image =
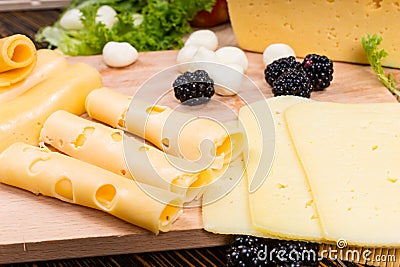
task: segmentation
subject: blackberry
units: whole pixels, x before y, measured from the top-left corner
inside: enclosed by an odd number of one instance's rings
[[[290,69],[282,74],[273,84],[272,91],[274,96],[285,95],[292,95],[304,97],[309,99],[312,90],[312,86],[309,79],[307,75],[304,70],[298,69]]]
[[[230,244],[230,246],[227,251],[227,266],[230,267],[236,266],[251,267],[271,267],[275,266],[269,262],[269,258],[263,255],[264,249],[262,242],[258,237],[248,236],[236,236]]]
[[[309,54],[303,59],[302,66],[309,78],[313,87],[313,91],[321,91],[328,87],[333,78],[333,63],[328,57],[315,54]]]
[[[174,92],[177,99],[184,104],[192,106],[207,103],[214,94],[215,93],[214,86],[214,82],[209,76],[207,72],[203,70],[197,70],[193,72],[186,72],[181,75],[179,75],[173,83]]]
[[[276,264],[276,266],[283,267],[301,267],[305,266],[309,267],[318,266],[318,258],[319,246],[317,243],[294,241],[286,241],[276,240],[273,246],[275,250],[275,257],[272,257],[272,262]]]
[[[240,266],[275,267],[311,267],[318,266],[318,256],[319,246],[317,243],[294,241],[287,241],[263,238],[259,238],[250,236],[236,236],[230,244],[230,246],[227,251],[227,266]]]
[[[296,61],[295,57],[291,56],[289,56],[289,57],[277,59],[270,64],[268,64],[264,71],[265,79],[270,86],[273,86],[273,83],[284,73],[288,70],[293,68],[296,69],[301,68],[301,63]]]

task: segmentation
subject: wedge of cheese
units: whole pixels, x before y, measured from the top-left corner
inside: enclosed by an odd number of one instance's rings
[[[33,43],[27,36],[19,34],[14,35],[3,38],[0,39],[0,88],[4,86],[9,86],[22,80],[26,78],[33,70],[36,64],[37,56],[37,52],[35,47]]]
[[[212,174],[207,170],[195,173],[185,173],[172,164],[160,150],[132,137],[126,136],[122,130],[112,128],[102,124],[90,121],[63,110],[55,111],[44,124],[40,134],[40,141],[50,145],[60,151],[70,156],[100,167],[127,178],[133,178],[137,181],[177,193],[182,195],[185,202],[193,200],[195,195],[190,192],[196,188],[191,188],[192,184],[199,179],[208,181],[212,177],[206,178]]]
[[[400,203],[399,199],[400,185],[400,166],[399,162],[400,148],[400,105],[395,103],[367,104],[347,104],[316,102],[299,104],[290,108],[286,112],[286,118],[292,138],[307,175],[316,204],[325,238],[332,241],[344,239],[350,244],[364,246],[376,246],[383,247],[400,245]]]
[[[379,34],[383,39],[381,46],[389,54],[383,61],[383,65],[400,68],[400,59],[398,55],[400,44],[397,28],[389,25],[400,25],[399,4],[398,0],[379,0],[337,1],[333,0],[319,1],[265,1],[243,0],[227,0],[231,23],[239,46],[243,49],[262,53],[267,46],[274,43],[285,43],[291,46],[298,57],[304,57],[310,53],[324,54],[333,60],[360,63],[368,63],[367,58],[361,43],[361,39],[368,34]]]
[[[0,105],[0,152],[14,142],[21,141],[34,145],[38,144],[40,132],[46,119],[55,111],[60,109],[68,111],[75,114],[82,114],[86,111],[84,105],[86,96],[94,89],[99,87],[103,84],[99,73],[95,68],[83,63],[78,63],[69,67],[58,75],[50,78],[40,83],[19,97]]]
[[[25,92],[41,82],[47,79],[58,75],[68,68],[69,65],[67,61],[63,56],[56,52],[52,50],[48,49],[41,49],[37,51],[37,61],[36,65],[31,73],[24,79],[18,82],[11,85],[7,86],[0,87],[0,104],[13,99]]]
[[[120,176],[98,167],[56,152],[18,142],[13,144],[0,154],[0,182],[30,191],[34,193],[57,198],[67,202],[101,210],[128,222],[156,233],[160,231],[167,231],[171,228],[171,224],[181,213],[182,200],[176,195],[167,191],[147,186],[146,190],[159,194],[166,203],[153,198],[143,191],[140,185],[129,179],[121,179]]]
[[[204,228],[207,231],[219,234],[227,234],[250,235],[262,237],[273,237],[255,230],[252,226],[250,217],[247,178],[245,171],[243,157],[241,156],[229,164],[229,165],[220,178],[214,183],[209,186],[205,191],[202,198],[202,216]]]
[[[213,168],[222,168],[223,165],[229,162],[240,154],[243,148],[244,134],[239,128],[226,127],[212,120],[203,118],[198,118],[192,115],[175,111],[170,108],[165,106],[153,105],[139,99],[130,99],[129,97],[119,93],[109,92],[113,90],[106,88],[93,91],[88,97],[86,103],[86,108],[89,116],[108,124],[114,127],[118,127],[143,138],[152,143],[162,150],[172,155],[182,157],[207,167],[211,164]]]
[[[265,100],[253,103],[240,109],[239,117],[246,131],[248,143],[248,162],[246,171],[250,181],[257,175],[257,168],[268,163],[260,160],[263,149],[268,149],[268,146],[264,146],[261,142],[265,139],[259,130],[258,119],[266,114],[259,112],[268,104],[271,110],[273,116],[275,128],[275,153],[272,165],[270,171],[259,188],[254,192],[250,193],[249,198],[249,205],[252,225],[257,231],[271,235],[278,236],[284,238],[313,240],[318,241],[322,239],[322,233],[314,203],[306,177],[293,145],[283,116],[286,110],[290,107],[299,103],[307,101],[307,99],[293,96],[283,96],[268,99],[266,104]]]

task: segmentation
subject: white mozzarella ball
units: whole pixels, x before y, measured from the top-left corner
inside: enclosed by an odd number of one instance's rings
[[[218,58],[220,63],[229,65],[231,64],[235,64],[239,65],[244,69],[242,70],[246,71],[248,67],[248,60],[246,54],[240,48],[231,46],[227,46],[225,47],[219,48],[215,53]]]
[[[83,29],[84,26],[81,20],[81,19],[83,16],[82,12],[79,9],[75,8],[65,12],[65,14],[61,17],[60,22],[61,27],[62,27],[67,30],[79,30]]]
[[[202,46],[210,50],[214,51],[217,49],[218,45],[218,39],[216,35],[213,31],[209,30],[200,30],[193,32],[185,42],[185,46],[190,46],[188,45],[197,46]]]
[[[193,57],[192,62],[191,62],[189,71],[194,71],[198,69],[203,69],[207,71],[208,72],[209,67],[218,63],[218,59],[214,51],[204,47],[199,47],[197,51]],[[210,64],[210,63],[214,63],[215,64]]]
[[[118,20],[116,16],[117,14],[115,10],[110,6],[106,5],[102,5],[104,6],[99,7],[96,14],[96,20],[95,18],[96,23],[102,23],[110,30],[117,21]]]
[[[289,45],[281,43],[275,43],[277,44],[272,44],[270,45],[264,50],[263,55],[263,62],[265,66],[269,64],[278,59],[286,57],[293,56],[295,57],[295,53],[294,51]]]
[[[103,48],[103,59],[106,64],[111,67],[124,67],[129,65],[135,62],[138,58],[138,53],[136,49],[130,44],[125,42],[108,42]]]
[[[177,63],[182,65],[180,65],[178,66],[178,70],[182,73],[191,69],[190,64],[186,64],[193,61],[194,56],[196,53],[199,47],[195,46],[185,46],[179,50],[177,57]]]
[[[134,27],[136,27],[140,25],[141,24],[142,24],[144,18],[142,14],[137,13],[133,13],[135,14],[132,14],[132,19]]]
[[[229,96],[236,95],[240,90],[242,86],[243,77],[243,69],[241,65],[235,64],[227,64],[229,65],[221,64],[213,64],[215,65],[209,66],[208,71],[210,76],[214,81],[214,85],[216,94],[224,96]]]

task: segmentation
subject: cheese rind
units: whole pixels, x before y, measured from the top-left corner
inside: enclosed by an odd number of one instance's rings
[[[394,0],[376,1],[365,0],[355,1],[263,1],[237,0],[228,0],[229,13],[232,26],[239,46],[243,49],[262,53],[266,47],[274,43],[285,43],[292,47],[298,57],[304,57],[310,53],[324,54],[333,60],[360,63],[368,63],[366,55],[361,44],[361,38],[370,34],[379,34],[383,39],[380,47],[389,53],[382,63],[387,66],[400,68],[399,50],[400,40],[396,27],[388,26],[400,24],[400,10],[398,1]],[[313,14],[311,17],[303,14]],[[303,39],[307,35],[307,40]]]
[[[13,144],[0,154],[0,182],[30,191],[34,193],[57,198],[64,201],[104,211],[130,223],[149,230],[157,234],[160,231],[167,231],[171,228],[171,224],[179,215],[181,211],[182,200],[175,194],[145,185],[140,185],[131,180],[123,179],[117,175],[98,167],[56,152],[18,142]],[[140,187],[145,186],[147,191],[159,194],[167,203],[162,202],[147,195]]]
[[[37,52],[35,47],[33,43],[26,35],[16,34],[11,36],[5,37],[0,39],[0,87],[9,86],[22,80],[26,78],[32,71],[36,64],[37,56]]]
[[[185,201],[191,201],[194,196],[187,193],[193,183],[204,176],[211,175],[208,171],[204,171],[196,173],[187,173],[183,172],[170,163],[163,152],[136,139],[127,135],[121,130],[112,128],[96,122],[90,121],[62,110],[59,110],[50,115],[44,124],[40,136],[40,140],[66,154],[73,157],[105,169],[127,178],[134,178],[136,181],[158,187],[182,195]]]
[[[270,171],[263,181],[262,185],[254,192],[249,194],[249,205],[252,225],[257,231],[271,235],[295,239],[304,239],[318,241],[323,238],[318,218],[313,200],[307,180],[290,138],[286,124],[283,116],[286,109],[301,102],[307,101],[307,99],[293,96],[281,96],[256,102],[242,108],[239,113],[239,117],[246,131],[249,146],[247,167],[246,171],[250,182],[257,174],[256,170],[259,166],[266,163],[260,161],[261,153],[268,148],[261,143],[264,138],[258,130],[257,116],[266,116],[259,112],[268,104],[271,110],[274,122],[275,130],[275,154]]]
[[[57,75],[65,70],[69,65],[67,61],[63,56],[56,52],[52,50],[48,49],[41,49],[37,51],[37,61],[36,65],[31,73],[26,78],[19,82],[13,84],[9,86],[0,87],[0,103],[4,103],[13,99],[30,89],[41,82],[49,78]]]
[[[85,112],[84,105],[85,99],[90,91],[101,86],[102,82],[100,74],[95,68],[83,63],[78,63],[65,70],[57,76],[48,79],[32,88],[21,96],[0,105],[0,136],[2,137],[0,141],[0,152],[14,142],[21,141],[34,145],[38,144],[40,132],[44,122],[53,112],[59,109],[65,110],[79,115]]]
[[[400,105],[395,103],[365,104],[347,104],[316,102],[299,104],[288,109],[285,114],[291,136],[308,178],[316,205],[325,238],[331,241],[346,240],[349,245],[353,245],[377,247],[400,246],[400,202],[398,196],[400,189],[400,165],[398,161],[400,150]]]

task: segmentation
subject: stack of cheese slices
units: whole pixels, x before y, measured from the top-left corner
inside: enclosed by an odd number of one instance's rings
[[[331,244],[340,240],[357,247],[392,248],[400,246],[400,202],[398,196],[400,189],[400,166],[399,162],[400,144],[400,105],[395,103],[363,104],[347,104],[319,102],[293,96],[281,96],[253,103],[242,108],[239,113],[239,117],[245,128],[248,139],[248,150],[243,159],[235,162],[230,166],[231,172],[241,172],[245,169],[243,177],[234,189],[218,200],[210,203],[208,202],[218,190],[209,190],[204,194],[203,217],[205,229],[214,233],[233,234],[241,234],[282,239],[303,240]],[[259,130],[257,116],[264,116],[258,112],[268,103],[274,120],[276,145],[274,159],[269,173],[260,187],[254,192],[250,192],[248,184],[253,180],[258,166],[269,162],[259,162],[263,147],[259,141],[264,139]]]

